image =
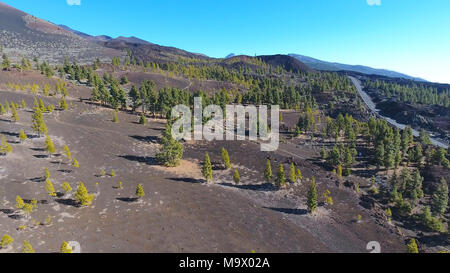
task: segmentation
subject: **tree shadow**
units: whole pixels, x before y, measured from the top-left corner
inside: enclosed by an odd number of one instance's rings
[[[69,174],[73,172],[74,171],[70,170],[69,170],[62,169],[58,170],[58,172],[65,173]]]
[[[18,133],[3,131],[4,132],[0,132],[0,134],[8,136],[17,137],[20,135]]]
[[[263,208],[268,209],[275,211],[280,212],[287,214],[300,215],[306,215],[308,213],[307,210],[303,209],[299,209],[283,208],[265,207]]]
[[[148,165],[158,165],[158,163],[155,157],[136,156],[133,155],[119,155],[118,157],[131,161],[142,163],[146,163]]]
[[[44,152],[47,150],[44,148],[30,148],[30,150],[38,152]]]
[[[28,178],[29,181],[37,183],[40,183],[45,181],[45,178],[41,177],[37,177],[29,179]]]
[[[8,215],[14,214],[15,211],[11,209],[0,209],[0,213],[1,212]]]
[[[46,155],[33,155],[33,157],[40,159],[48,158],[50,156]]]
[[[196,179],[192,178],[169,178],[170,180],[178,182],[183,182],[187,183],[198,184],[203,183],[203,180]]]
[[[258,191],[268,192],[272,191],[276,191],[277,189],[275,186],[269,183],[259,184],[239,184],[225,183],[221,183],[220,185],[228,187],[230,187],[247,190]]]
[[[48,200],[44,200],[46,199],[42,200],[37,200],[37,204],[48,204]],[[24,203],[30,204],[32,200],[28,199],[23,199]]]
[[[59,198],[54,200],[56,201],[56,202],[60,204],[69,206],[76,207],[76,208],[80,207],[80,204],[73,199],[65,199]]]
[[[121,198],[116,198],[117,200],[128,203],[136,202],[139,198],[135,197],[131,198],[133,197],[119,197]]]
[[[149,136],[143,137],[145,136],[131,135],[133,136],[129,136],[132,138],[143,142],[150,143],[158,143],[159,139],[159,137],[155,136]]]

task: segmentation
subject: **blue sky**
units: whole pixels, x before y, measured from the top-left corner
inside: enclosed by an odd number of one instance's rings
[[[450,1],[445,0],[188,0],[35,0],[2,0],[19,9],[58,24],[63,24],[92,35],[127,36],[136,36],[154,43],[176,47],[194,52],[203,53],[213,57],[223,57],[231,53],[252,55],[297,53],[328,61],[367,65],[372,67],[389,69],[424,78],[431,81],[450,83]]]

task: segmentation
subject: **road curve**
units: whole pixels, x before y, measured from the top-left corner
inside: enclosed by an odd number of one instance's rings
[[[376,109],[376,105],[375,104],[370,97],[363,89],[361,85],[361,83],[357,78],[350,76],[349,77],[355,86],[358,92],[362,98],[364,102],[368,107],[374,115],[375,115],[379,118],[385,119],[388,123],[398,128],[403,130],[407,125],[406,125],[399,123],[392,119],[388,117],[383,116],[380,114],[378,109]],[[431,142],[435,145],[443,148],[448,149],[448,144],[434,138],[430,137]],[[419,136],[419,132],[416,130],[412,129],[413,133],[413,135],[417,137]]]

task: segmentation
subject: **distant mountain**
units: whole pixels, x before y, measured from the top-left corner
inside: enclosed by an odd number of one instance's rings
[[[228,59],[236,56],[236,54],[232,53],[228,54],[225,58],[226,59]]]
[[[401,78],[418,81],[426,81],[426,80],[419,78],[414,77],[404,74],[393,71],[382,69],[377,69],[365,66],[359,65],[352,65],[330,62],[324,61],[301,55],[297,54],[288,54],[291,56],[301,61],[313,69],[327,71],[351,71],[371,75],[376,75],[389,77],[396,78]]]
[[[263,61],[267,64],[275,67],[279,66],[283,67],[286,71],[291,71],[295,73],[302,72],[307,72],[312,71],[312,69],[304,63],[296,58],[293,57],[288,55],[283,55],[280,54],[276,55],[266,55],[258,56],[256,57],[260,59]]]
[[[59,25],[59,27],[71,32],[76,35],[94,42],[106,42],[115,40],[118,41],[122,41],[127,43],[136,44],[147,44],[147,45],[152,44],[146,41],[132,36],[130,37],[126,37],[120,36],[116,38],[115,39],[109,36],[103,35],[97,36],[93,36],[73,29],[65,25]]]

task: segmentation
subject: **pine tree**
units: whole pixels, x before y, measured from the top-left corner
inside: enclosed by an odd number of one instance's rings
[[[279,166],[276,178],[276,185],[277,187],[282,188],[286,186],[286,181],[284,169],[282,164],[279,164]]]
[[[16,202],[15,206],[16,208],[21,209],[23,208],[25,204],[23,200],[20,196],[16,196]]]
[[[88,193],[87,189],[86,188],[82,182],[80,182],[76,192],[74,196],[75,200],[82,206],[87,206],[91,204],[94,198],[94,195]]]
[[[307,198],[307,202],[308,212],[310,213],[314,213],[317,208],[317,192],[315,178],[313,177],[312,181],[309,188]]]
[[[72,191],[72,189],[69,183],[68,182],[64,182],[62,185],[62,187],[64,191],[66,194]]]
[[[291,183],[295,184],[297,182],[296,169],[294,164],[293,161],[290,165],[289,174],[289,179]]]
[[[264,175],[265,179],[267,182],[268,183],[270,183],[272,179],[273,175],[272,173],[271,162],[268,158],[266,164],[266,166],[264,171]]]
[[[324,198],[324,202],[329,205],[333,205],[334,201],[333,203],[333,198],[331,196],[331,192],[328,190],[326,190],[323,195]]]
[[[324,160],[328,159],[327,158],[327,152],[324,147],[322,147],[321,151],[320,155],[321,153],[321,158]]]
[[[378,168],[379,168],[384,165],[385,153],[384,145],[383,144],[379,144],[376,149],[376,163]]]
[[[407,252],[410,253],[419,253],[418,246],[415,239],[413,238],[412,238],[407,246]]]
[[[36,107],[32,116],[32,130],[37,133],[38,133],[40,137],[43,134],[47,134],[47,128],[45,123],[43,119],[42,110],[41,112],[40,108]]]
[[[72,161],[72,157],[71,152],[68,146],[66,145],[64,145],[63,148],[64,152],[66,156],[69,161]]]
[[[433,213],[434,213],[438,215],[443,215],[447,209],[449,200],[448,195],[449,191],[448,190],[448,185],[445,179],[446,178],[441,178],[440,185],[438,185],[436,189],[432,195],[432,207]]]
[[[10,112],[10,106],[9,102],[5,99],[4,105],[5,109],[6,112]]]
[[[424,145],[430,145],[431,143],[429,135],[423,128],[420,133],[420,134],[419,138],[423,146]]]
[[[11,64],[7,56],[5,56],[7,55],[3,53],[2,58],[3,59],[2,64],[2,69],[4,70],[8,70],[10,68]]]
[[[234,174],[233,175],[233,179],[235,183],[235,184],[239,184],[240,182],[240,176],[238,170],[235,170]]]
[[[66,110],[68,109],[68,105],[64,97],[63,97],[60,102],[59,105],[62,110]]]
[[[141,94],[134,85],[133,85],[128,95],[132,103],[131,107],[132,105],[133,112],[140,106],[141,102]],[[144,113],[141,114],[144,116]]]
[[[11,106],[12,118],[14,122],[18,122],[19,120],[19,118],[15,104],[12,102],[11,101]]]
[[[64,241],[61,246],[60,251],[60,253],[72,253],[73,250],[72,249],[67,242]]]
[[[7,154],[12,152],[12,147],[7,141],[5,136],[4,135],[0,135],[1,136],[0,141],[0,154],[6,155]]]
[[[50,137],[47,135],[45,142],[46,148],[46,150],[49,154],[49,156],[50,158],[52,154],[56,152],[56,150],[52,141]]]
[[[24,242],[23,249],[23,253],[35,253],[35,252],[30,243],[26,240]]]
[[[45,184],[45,188],[49,196],[54,197],[56,197],[57,196],[52,182],[49,178],[47,178]]]
[[[141,198],[145,196],[145,192],[144,192],[142,184],[139,184],[136,189],[136,196],[139,198]]]
[[[126,76],[122,76],[120,83],[122,85],[128,84],[129,82],[129,81]]]
[[[303,177],[300,169],[297,169],[296,172],[296,177],[297,181],[300,181],[300,183],[303,179]]]
[[[50,177],[50,172],[48,168],[44,168],[44,177],[45,179],[49,179]]]
[[[4,115],[6,112],[5,108],[4,108],[3,104],[0,103],[0,115]]]
[[[25,203],[22,209],[27,217],[33,212],[33,206],[31,204]]]
[[[80,166],[79,165],[79,161],[78,163],[77,159],[73,158],[73,160],[72,164],[74,168],[79,168]]]
[[[22,128],[19,132],[19,138],[21,142],[23,142],[28,139],[28,138],[23,129]]]
[[[222,160],[225,167],[225,169],[229,169],[231,168],[231,164],[228,152],[223,146],[221,153]]]
[[[339,164],[337,167],[336,172],[338,179],[342,181],[343,177],[343,172],[342,165]]]
[[[205,153],[203,165],[202,169],[202,173],[207,182],[211,181],[212,179],[212,166],[210,158],[208,153]]]
[[[4,234],[1,240],[0,241],[0,248],[2,248],[2,249],[7,247],[11,244],[13,243],[14,239],[10,236],[8,234]]]
[[[157,160],[162,164],[167,167],[175,167],[179,165],[183,156],[184,151],[184,147],[177,141],[172,137],[170,125],[166,124],[166,129],[162,138],[161,143],[163,146],[160,153],[156,155]]]
[[[39,102],[39,107],[41,111],[42,112],[46,112],[47,109],[42,99],[40,99]]]
[[[147,124],[147,120],[145,115],[142,113],[142,115],[140,117],[139,123],[142,125],[146,125]]]
[[[111,177],[115,177],[116,173],[115,175],[115,171],[113,168],[110,175]]]

